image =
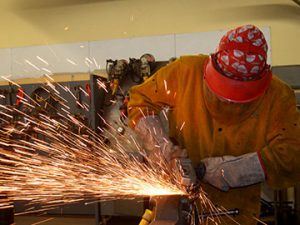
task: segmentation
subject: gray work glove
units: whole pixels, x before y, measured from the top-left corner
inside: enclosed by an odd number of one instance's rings
[[[265,181],[265,174],[259,158],[257,152],[242,155],[237,157],[233,156],[213,157],[203,159],[202,161],[206,167],[206,172],[202,181],[206,182],[223,191],[227,191],[231,188],[236,188],[250,185]]]
[[[150,158],[159,158],[163,157],[169,164],[173,158],[187,157],[187,153],[185,149],[183,149],[178,146],[173,144],[166,133],[163,127],[159,116],[153,115],[155,116],[150,116],[142,117],[138,122],[134,129],[137,134],[143,143],[144,147],[150,152]]]

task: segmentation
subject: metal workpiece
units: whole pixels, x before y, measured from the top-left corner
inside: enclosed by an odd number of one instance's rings
[[[150,199],[150,206],[154,209],[151,211],[153,214],[153,218],[151,221],[150,225],[199,225],[203,222],[212,217],[221,217],[225,216],[229,217],[239,215],[239,209],[224,210],[220,210],[208,212],[203,212],[199,214],[195,199],[191,199],[190,196],[178,195],[172,196],[155,196]]]
[[[173,160],[175,160],[175,173],[177,176],[180,182],[180,184],[187,188],[197,183],[197,177],[195,171],[193,167],[192,162],[189,158],[178,158]]]
[[[228,216],[234,216],[239,214],[239,209],[227,210],[219,210],[211,212],[203,212],[199,214],[196,202],[199,197],[199,194],[201,190],[200,181],[203,177],[205,173],[205,168],[204,164],[199,164],[195,170],[189,158],[178,158],[173,160],[173,166],[174,172],[177,178],[181,185],[185,187],[187,195],[158,196],[151,197],[150,202],[150,206],[153,212],[153,218],[150,223],[146,224],[155,225],[198,225],[205,221],[211,217]]]
[[[193,204],[187,196],[175,195],[173,196],[155,196],[150,199],[150,203],[153,207],[154,214],[155,216],[153,220],[149,225],[183,225],[198,224],[199,221],[195,215],[196,209],[194,203]]]

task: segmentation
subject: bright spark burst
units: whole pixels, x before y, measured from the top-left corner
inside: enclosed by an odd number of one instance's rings
[[[37,56],[35,57],[46,65],[48,66],[49,64],[46,60],[39,56]]]
[[[57,208],[59,206],[83,201],[92,203],[100,201],[123,199],[130,199],[148,196],[171,195],[189,195],[164,162],[154,162],[148,158],[145,152],[141,150],[134,138],[121,135],[99,115],[108,129],[98,127],[100,134],[86,126],[69,112],[70,108],[67,101],[59,95],[63,91],[71,95],[74,102],[78,101],[69,88],[58,83],[54,83],[52,77],[45,75],[47,87],[58,99],[57,116],[54,118],[41,113],[33,117],[30,112],[24,112],[12,106],[0,105],[0,197],[6,197],[0,200],[0,208],[10,208],[12,201],[24,200],[29,201],[29,208],[24,212],[15,213],[19,215],[30,213],[38,213]],[[213,212],[219,212],[223,209],[214,206],[201,187],[199,191],[193,198],[199,200],[203,209]],[[41,106],[24,92],[24,97],[21,102],[30,110]],[[210,221],[214,224],[221,224],[222,218],[216,217],[208,217],[204,219],[200,218],[200,222],[206,223]],[[98,87],[106,90],[105,84],[98,79]],[[2,78],[19,87],[21,87],[4,76]],[[142,156],[146,159],[146,163],[141,161],[137,155]],[[107,137],[113,144],[106,144]],[[82,109],[90,110],[88,105]],[[2,94],[0,99],[6,98]],[[180,129],[184,127],[185,121]]]
[[[64,204],[82,201],[101,201],[117,199],[128,199],[145,196],[166,195],[183,195],[187,194],[184,189],[163,163],[158,164],[150,161],[143,163],[134,154],[128,152],[136,149],[136,144],[132,138],[127,138],[118,134],[112,130],[106,131],[114,143],[110,145],[105,144],[105,139],[94,131],[86,126],[66,110],[64,104],[67,100],[60,100],[62,110],[58,113],[59,119],[40,113],[35,117],[14,107],[1,105],[0,150],[0,192],[7,196],[7,200],[0,203],[0,208],[9,207],[9,201],[28,200],[32,204],[41,204],[45,210]],[[48,80],[46,83],[50,91],[59,95],[58,87]],[[27,94],[26,98],[31,100],[27,102],[31,109],[37,104]],[[65,91],[70,94],[70,89],[61,87],[60,91]],[[146,156],[144,151],[138,154]],[[125,146],[125,142],[130,144]]]
[[[29,60],[25,59],[25,62],[31,66],[35,69],[39,71],[40,71],[40,68],[35,65],[31,62]]]
[[[67,58],[66,60],[68,60],[66,61],[73,65],[78,65],[72,60]]]

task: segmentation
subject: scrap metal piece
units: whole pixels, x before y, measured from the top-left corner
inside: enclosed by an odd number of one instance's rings
[[[175,174],[177,174],[178,178],[179,179],[181,184],[187,188],[188,188],[196,184],[197,182],[197,177],[195,171],[193,167],[192,162],[189,158],[176,158],[175,161],[175,171],[176,169]]]
[[[155,216],[153,220],[150,224],[151,225],[188,225],[193,224],[192,222],[194,218],[192,217],[194,208],[192,204],[187,196],[173,195],[175,196],[156,196],[151,198],[150,203],[150,204],[154,206],[154,214]]]

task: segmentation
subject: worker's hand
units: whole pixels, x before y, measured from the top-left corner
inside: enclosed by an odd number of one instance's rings
[[[182,158],[187,158],[187,150],[182,148],[179,146],[175,145],[170,142],[170,143],[163,144],[162,146],[157,146],[157,148],[150,152],[149,157],[150,160],[154,162],[158,162],[163,160],[163,162],[165,162],[172,167],[174,165],[172,165],[175,159]]]
[[[134,129],[137,134],[141,140],[145,149],[148,150],[150,160],[155,162],[159,162],[162,160],[168,163],[171,163],[172,159],[177,158],[187,157],[187,152],[183,149],[178,146],[173,144],[166,133],[158,116],[148,116],[140,119]]]
[[[236,188],[250,185],[265,181],[265,174],[257,152],[245,154],[237,157],[232,156],[214,157],[206,158],[202,160],[206,168],[206,172],[202,181],[206,182],[223,191],[227,191],[231,188]]]

